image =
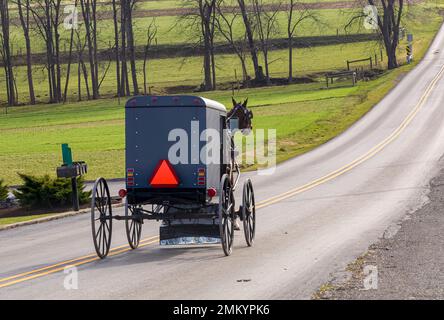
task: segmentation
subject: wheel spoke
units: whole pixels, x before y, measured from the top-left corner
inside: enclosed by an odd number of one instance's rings
[[[103,232],[104,248],[105,252],[106,252],[108,245],[108,241],[107,237],[106,232]]]
[[[97,238],[99,233],[102,229],[102,226],[104,225],[100,224],[100,226],[97,231],[95,237]]]

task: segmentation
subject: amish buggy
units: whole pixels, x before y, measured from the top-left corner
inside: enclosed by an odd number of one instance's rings
[[[224,254],[228,256],[232,253],[235,227],[239,218],[242,222],[247,246],[252,246],[255,238],[256,224],[256,212],[253,185],[249,178],[243,184],[241,203],[236,211],[234,192],[239,182],[240,170],[237,162],[233,135],[236,130],[240,130],[247,135],[252,128],[253,113],[247,109],[247,100],[242,104],[233,100],[234,107],[230,113],[218,102],[195,96],[139,96],[130,99],[125,105],[126,143],[126,189],[119,190],[119,196],[125,200],[125,212],[123,216],[113,215],[109,188],[106,180],[102,177],[96,180],[92,192],[91,218],[93,242],[98,256],[103,259],[108,255],[111,244],[113,220],[124,220],[128,243],[132,249],[136,249],[140,242],[143,223],[148,220],[160,221],[160,245],[214,244],[221,243]]]

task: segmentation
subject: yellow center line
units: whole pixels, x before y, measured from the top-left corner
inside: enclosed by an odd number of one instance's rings
[[[385,148],[389,144],[399,137],[401,133],[405,130],[422,108],[438,82],[444,76],[444,65],[427,88],[417,104],[414,108],[403,121],[398,128],[395,129],[392,134],[371,149],[366,153],[344,166],[322,177],[301,186],[259,202],[256,206],[257,210],[289,198],[332,180],[335,178],[344,174],[371,158]],[[68,260],[35,270],[0,279],[0,288],[41,277],[61,271],[65,269],[67,265],[72,266],[80,266],[94,261],[101,260],[95,254],[85,256]],[[132,249],[123,245],[111,249],[109,256],[117,255],[131,250]],[[156,242],[159,240],[158,236],[147,238],[141,241],[139,248],[147,246]]]
[[[55,273],[62,271],[68,266],[72,267],[76,266],[80,266],[88,263],[96,261],[101,260],[99,257],[95,256],[95,257],[78,262],[70,264],[43,272],[34,274],[30,276],[23,278],[0,284],[0,288],[9,286],[23,282]],[[129,246],[127,248],[115,251],[109,254],[109,257],[133,250]],[[144,247],[157,242],[159,240],[158,238],[154,240],[140,245],[139,244],[139,248]]]
[[[97,256],[96,254],[89,254],[91,255],[87,255],[73,259],[64,261],[37,269],[27,272],[22,273],[8,277],[0,279],[0,284],[3,282],[26,276],[32,274],[41,272],[50,269],[60,266],[69,264],[94,257],[98,257]],[[128,245],[123,245],[111,249],[110,252],[111,253],[115,251],[123,248],[127,248]],[[153,236],[155,237],[151,237],[141,240],[141,244],[147,241],[158,239],[158,236]],[[1,289],[1,284],[0,287]]]

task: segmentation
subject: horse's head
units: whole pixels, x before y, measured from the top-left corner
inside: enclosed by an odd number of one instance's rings
[[[244,135],[246,135],[250,133],[253,127],[252,128],[252,123],[253,115],[252,111],[247,108],[248,101],[248,97],[243,103],[240,103],[236,102],[234,98],[232,98],[233,105],[233,109],[228,113],[228,121],[231,119],[236,118],[238,119],[239,127],[238,127]]]

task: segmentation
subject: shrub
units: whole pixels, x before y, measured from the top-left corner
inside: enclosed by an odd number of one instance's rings
[[[51,208],[64,207],[72,204],[72,188],[70,179],[56,179],[52,178],[47,175],[41,177],[37,177],[23,174],[19,174],[19,175],[23,182],[22,186],[18,187],[14,194],[22,206],[32,208]],[[80,204],[87,203],[91,195],[91,192],[84,192],[84,181],[82,178],[78,178],[78,189]]]
[[[0,181],[0,201],[5,201],[7,199],[8,195],[8,187],[5,185],[3,180],[1,178]]]

